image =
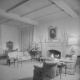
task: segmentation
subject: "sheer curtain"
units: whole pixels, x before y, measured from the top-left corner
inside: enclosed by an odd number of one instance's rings
[[[34,30],[34,26],[28,26],[30,27],[21,28],[20,31],[20,50],[22,51],[26,51],[27,49],[27,48],[32,41],[33,43]]]

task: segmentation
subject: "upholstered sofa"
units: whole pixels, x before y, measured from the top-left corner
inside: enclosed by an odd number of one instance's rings
[[[23,61],[23,60],[27,60],[31,59],[31,57],[29,53],[27,51],[23,52],[17,51],[12,51],[14,52],[10,52],[6,55],[8,56],[7,59],[7,63],[14,62],[14,60],[19,59]]]

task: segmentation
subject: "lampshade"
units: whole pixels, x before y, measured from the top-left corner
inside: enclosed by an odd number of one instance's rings
[[[68,41],[68,45],[78,45],[78,38],[69,38]]]

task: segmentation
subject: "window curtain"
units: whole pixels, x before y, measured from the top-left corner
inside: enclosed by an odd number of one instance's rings
[[[1,26],[0,28],[0,49],[2,49],[2,42],[1,31]]]
[[[34,26],[31,26],[27,27],[20,29],[20,50],[22,51],[26,51],[27,49],[27,48],[32,41],[33,43],[34,30]]]

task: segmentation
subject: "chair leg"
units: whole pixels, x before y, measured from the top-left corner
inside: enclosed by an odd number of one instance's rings
[[[10,59],[7,59],[7,65],[8,63],[10,68]]]
[[[19,66],[19,61],[17,59],[17,69]]]
[[[59,71],[60,75],[60,79],[61,79],[62,69],[60,66]]]
[[[22,60],[21,62],[21,68],[22,66]]]
[[[9,68],[10,66],[10,60],[9,62]]]
[[[67,66],[65,64],[65,75],[66,77],[66,72]]]
[[[59,68],[59,72],[60,78],[61,79],[62,70],[62,66],[57,67]]]
[[[15,63],[16,59],[14,59],[14,66],[15,68]]]

